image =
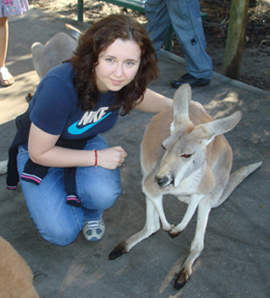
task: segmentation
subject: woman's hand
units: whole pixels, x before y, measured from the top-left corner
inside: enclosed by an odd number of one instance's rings
[[[201,110],[205,112],[206,112],[206,111],[201,103],[196,101],[191,100],[191,104],[194,106],[195,106]]]
[[[120,146],[115,146],[117,147],[113,147],[97,151],[98,156],[98,160],[97,165],[104,168],[112,170],[117,168],[121,166],[125,160],[127,156],[127,154],[125,150]]]

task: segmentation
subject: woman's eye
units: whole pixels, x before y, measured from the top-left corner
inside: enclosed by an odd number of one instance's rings
[[[111,58],[106,58],[106,61],[111,62],[115,61]]]
[[[128,61],[127,64],[129,66],[133,66],[134,64],[134,62],[130,61]]]
[[[193,155],[191,154],[182,154],[181,157],[188,158],[189,158]]]

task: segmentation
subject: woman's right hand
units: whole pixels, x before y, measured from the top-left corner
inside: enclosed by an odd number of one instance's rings
[[[125,150],[120,146],[116,146],[116,147],[107,148],[102,150],[97,150],[98,158],[97,166],[103,167],[104,168],[113,170],[114,169],[121,166],[125,160],[127,156],[127,154]]]

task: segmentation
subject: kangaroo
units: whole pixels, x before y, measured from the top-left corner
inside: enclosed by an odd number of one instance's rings
[[[64,32],[59,33],[54,36],[44,45],[39,42],[34,43],[31,48],[34,67],[38,75],[40,80],[42,79],[49,70],[65,61],[72,57],[73,53],[76,49],[78,40],[81,34],[79,30],[69,24],[65,24],[67,30],[69,34],[63,33]]]
[[[214,120],[204,111],[191,104],[192,91],[189,85],[185,84],[175,92],[173,108],[164,111],[154,116],[144,135],[141,147],[141,165],[143,177],[142,184],[142,189],[146,197],[146,221],[143,229],[118,245],[109,255],[109,259],[113,260],[121,255],[130,251],[135,245],[159,230],[161,221],[163,229],[173,237],[177,236],[186,228],[198,207],[197,222],[195,236],[192,242],[189,254],[176,275],[174,286],[177,290],[182,288],[191,277],[193,263],[200,255],[204,247],[204,238],[209,214],[212,208],[218,207],[229,197],[232,192],[245,178],[263,164],[259,162],[242,168],[230,175],[232,164],[233,154],[230,145],[222,134],[231,130],[241,120],[242,112],[235,112],[231,116],[220,119]],[[164,212],[162,202],[164,194],[170,194],[175,196],[181,201],[189,205],[181,222],[176,226],[167,222]]]

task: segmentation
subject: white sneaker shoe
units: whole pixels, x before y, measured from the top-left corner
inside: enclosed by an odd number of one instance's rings
[[[99,220],[94,220],[86,222],[85,222],[83,230],[83,233],[85,237],[88,241],[96,241],[100,240],[103,236],[105,232],[105,224],[102,218]]]

